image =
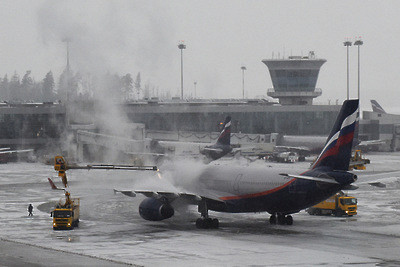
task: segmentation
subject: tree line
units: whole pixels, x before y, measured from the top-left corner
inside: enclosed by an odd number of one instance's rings
[[[148,82],[142,90],[140,71],[134,80],[131,74],[121,75],[108,73],[101,75],[95,75],[88,73],[73,72],[65,68],[56,83],[52,71],[49,71],[42,80],[37,81],[32,77],[30,69],[21,77],[16,71],[10,78],[6,73],[0,80],[0,101],[11,103],[27,103],[32,102],[79,101],[92,100],[97,96],[103,94],[112,96],[112,100],[119,101],[130,101],[148,97],[152,88],[154,94],[154,88]]]

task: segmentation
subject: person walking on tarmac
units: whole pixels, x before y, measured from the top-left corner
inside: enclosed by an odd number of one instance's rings
[[[33,210],[33,208],[32,204],[29,204],[28,208],[28,212],[29,212],[28,216],[33,216],[33,212],[32,214]]]

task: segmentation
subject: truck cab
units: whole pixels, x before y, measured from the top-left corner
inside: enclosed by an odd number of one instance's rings
[[[79,199],[72,199],[71,204],[67,205],[64,205],[58,204],[55,208],[51,213],[51,215],[53,218],[53,229],[56,230],[71,230],[75,228],[73,227],[78,227],[79,221]]]
[[[340,192],[327,199],[311,207],[306,210],[310,215],[325,215],[346,216],[352,216],[357,214],[357,199],[351,196],[346,195],[342,192]]]
[[[338,209],[342,211],[343,214],[341,215],[345,215],[352,216],[357,214],[357,199],[353,197],[347,196],[342,196],[338,198]]]

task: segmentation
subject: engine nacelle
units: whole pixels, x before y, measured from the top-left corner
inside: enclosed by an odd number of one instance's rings
[[[349,172],[343,171],[336,171],[332,172],[329,172],[328,175],[332,177],[339,183],[343,185],[344,184],[350,184],[356,181],[357,179],[357,175],[354,174]]]
[[[150,198],[150,197],[145,199],[140,203],[139,208],[139,213],[142,218],[146,220],[153,221],[159,221],[170,218],[174,215],[174,211],[173,207],[169,204],[163,202],[155,198]]]

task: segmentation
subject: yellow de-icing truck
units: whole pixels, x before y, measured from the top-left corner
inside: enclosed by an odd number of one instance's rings
[[[71,230],[75,227],[78,227],[79,223],[79,216],[80,198],[70,198],[70,194],[67,192],[65,193],[66,199],[65,204],[59,203],[57,205],[51,213],[51,215],[53,218],[53,230]]]
[[[330,215],[332,214],[336,216],[352,216],[357,214],[357,199],[353,197],[347,195],[342,192],[339,192],[331,197],[311,207],[306,210],[310,215]]]
[[[54,163],[54,169],[58,172],[58,176],[61,177],[62,182],[65,188],[64,189],[58,188],[56,186],[50,178],[48,178],[50,184],[53,190],[64,190],[65,194],[65,203],[59,202],[52,212],[50,213],[53,218],[53,229],[57,230],[62,229],[69,230],[78,227],[79,221],[79,216],[80,198],[70,198],[70,194],[67,190],[68,184],[66,170],[71,169],[100,169],[107,170],[112,169],[117,170],[133,170],[154,171],[158,171],[157,166],[144,166],[122,165],[111,165],[107,164],[79,166],[80,165],[68,165],[66,160],[61,156],[56,156]]]

